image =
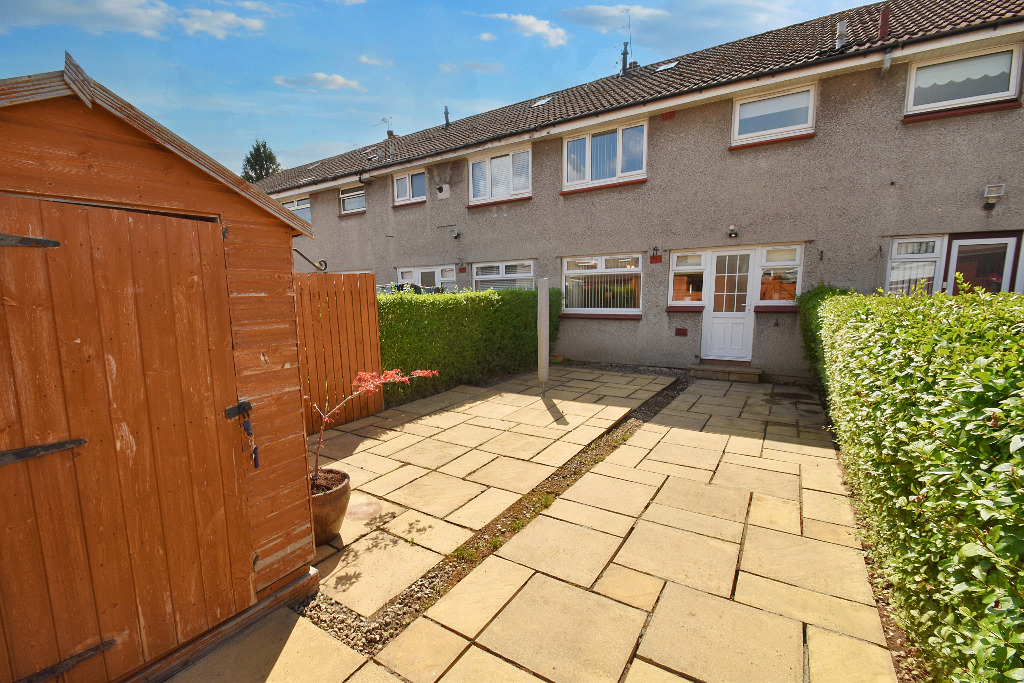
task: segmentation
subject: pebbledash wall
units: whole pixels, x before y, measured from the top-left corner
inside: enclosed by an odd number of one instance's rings
[[[315,241],[297,237],[295,246],[316,259],[327,258],[331,271],[372,270],[380,283],[396,280],[398,266],[465,265],[455,279],[460,288],[473,288],[473,263],[533,259],[536,278],[547,277],[551,286],[561,286],[563,256],[642,253],[642,319],[564,319],[555,351],[573,359],[686,367],[701,358],[702,312],[667,312],[671,251],[776,244],[803,244],[800,291],[824,282],[868,293],[885,285],[893,236],[1022,230],[1024,226],[1024,110],[1012,108],[903,123],[909,68],[906,62],[883,71],[876,62],[864,68],[817,80],[815,136],[730,151],[734,97],[641,118],[647,123],[647,182],[562,195],[563,138],[546,138],[532,143],[532,198],[469,209],[467,158],[428,166],[426,203],[392,207],[392,175],[375,176],[366,187],[366,213],[340,217],[337,187],[310,195]],[[807,374],[795,312],[756,312],[751,364],[776,377]],[[1007,191],[993,211],[982,210],[984,187],[1004,183]],[[736,97],[773,91],[779,84],[754,85]],[[434,187],[449,182],[450,196],[439,200]],[[655,245],[664,256],[660,265],[649,262]],[[731,225],[739,235],[727,236]]]

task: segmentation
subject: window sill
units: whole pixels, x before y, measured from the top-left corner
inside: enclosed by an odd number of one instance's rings
[[[486,206],[509,203],[532,199],[532,194],[526,195],[502,199],[496,200],[476,202],[468,204],[466,208],[469,209]]]
[[[426,203],[426,198],[423,198],[412,201],[408,201],[393,203],[392,208],[400,208],[404,207],[417,205],[421,205]]]
[[[954,108],[936,111],[917,113],[909,113],[904,115],[901,122],[905,124],[950,117],[984,112],[1018,108],[1022,107],[1021,101],[1017,99],[1013,100]]]
[[[728,151],[732,151],[770,144],[812,138],[816,136],[815,132],[804,133],[750,142],[741,142],[727,147]]]
[[[647,182],[647,177],[634,179],[588,186],[564,190],[559,193],[563,196],[595,190],[645,183]]]
[[[797,305],[793,304],[763,304],[761,305],[755,305],[753,309],[755,313],[773,313],[796,314],[799,310]]]
[[[665,308],[666,312],[704,312],[704,304],[695,304],[693,305],[670,305]]]
[[[367,210],[363,209],[362,210],[358,210],[346,212],[342,213],[337,216],[340,218],[345,218],[353,216],[365,214]]]
[[[559,317],[565,319],[593,319],[616,320],[642,320],[642,314],[617,314],[595,313],[561,313]]]

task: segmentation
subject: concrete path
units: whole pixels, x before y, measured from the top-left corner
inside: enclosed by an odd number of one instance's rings
[[[626,415],[673,380],[668,377],[555,368],[544,399],[534,373],[486,389],[464,386],[327,431],[322,454],[328,467],[343,470],[351,476],[354,490],[340,539],[319,548],[315,562],[321,573],[321,592],[367,618],[409,586],[450,553]]]

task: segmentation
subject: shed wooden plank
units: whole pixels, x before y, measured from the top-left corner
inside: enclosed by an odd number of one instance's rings
[[[6,641],[7,643],[6,632],[3,621],[3,611],[0,609],[0,683],[11,683],[14,679],[10,666],[10,659],[8,655]]]
[[[293,278],[291,273],[275,273],[260,271],[229,271],[227,278],[227,287],[229,294],[233,296],[294,297],[295,293]]]
[[[146,369],[145,384],[161,513],[169,523],[164,527],[171,594],[174,606],[176,637],[181,644],[203,633],[211,624],[207,613],[201,563],[196,513],[192,501],[192,475],[187,457],[185,399],[178,355],[179,341],[175,332],[175,310],[172,292],[172,269],[168,257],[168,245],[179,241],[176,222],[169,218],[157,216],[138,216],[139,223],[131,232],[131,252],[140,341]]]
[[[299,276],[302,290],[302,319],[303,351],[308,384],[304,388],[304,393],[308,417],[307,424],[309,433],[317,432],[319,425],[318,415],[312,407],[319,404],[320,399],[318,391],[320,376],[320,369],[316,362],[316,340],[314,332],[314,316],[317,309],[312,292],[311,279],[308,274]]]
[[[348,273],[345,277],[346,301],[346,317],[349,323],[350,337],[354,357],[353,366],[353,373],[369,371],[364,358],[364,347],[362,335],[362,324],[358,283],[358,275]],[[366,396],[361,396],[353,401],[356,405],[356,417],[365,417],[368,413]]]
[[[282,345],[269,345],[262,349],[243,350],[236,353],[234,359],[237,375],[253,375],[265,372],[274,372],[284,370],[298,371],[298,356],[296,346],[292,343]]]
[[[337,290],[335,286],[336,275],[323,273],[324,291],[327,305],[324,311],[325,343],[325,356],[328,369],[329,385],[328,399],[325,405],[325,410],[330,410],[343,401],[350,391],[346,391],[344,366],[341,349],[345,343],[345,339],[338,325],[338,310],[339,306]]]
[[[286,321],[282,320],[262,323],[237,324],[233,322],[232,329],[233,346],[236,350],[260,348],[264,345],[272,345],[289,343],[296,344],[298,340],[295,321]]]
[[[311,298],[314,345],[314,354],[313,358],[317,368],[318,378],[318,383],[315,394],[317,398],[317,403],[322,411],[326,412],[329,408],[330,397],[329,392],[331,369],[327,362],[330,334],[325,318],[329,318],[328,309],[329,303],[327,299],[323,278],[319,277],[311,277]],[[318,424],[318,416],[313,423]]]
[[[224,506],[224,497],[218,445],[218,424],[224,420],[223,406],[214,405],[213,378],[208,347],[213,338],[219,343],[231,337],[228,325],[215,330],[208,329],[200,248],[200,232],[217,230],[216,224],[177,219],[168,219],[174,232],[174,239],[168,241],[168,259],[173,296],[174,324],[178,341],[177,352],[184,397],[186,435],[191,473],[191,494],[198,526],[198,535],[205,600],[210,623],[214,625],[231,616],[234,601]],[[230,373],[233,367],[219,367],[215,372]],[[222,287],[219,279],[215,286]]]
[[[230,297],[230,303],[231,319],[234,324],[271,323],[287,321],[291,322],[295,319],[294,304],[292,297]]]
[[[297,315],[296,326],[298,337],[297,348],[300,364],[299,368],[301,387],[301,393],[304,398],[301,409],[306,433],[312,432],[312,418],[310,378],[310,370],[308,366],[308,355],[306,344],[309,332],[307,328],[308,314],[308,289],[305,285],[306,275],[297,274],[292,277],[295,285],[296,315]],[[235,334],[237,346],[238,330]]]
[[[294,389],[300,389],[299,379],[292,368],[285,368],[278,370],[268,370],[262,373],[242,376],[237,377],[237,383],[239,396],[249,400],[263,396],[275,394]]]
[[[108,455],[114,452],[114,436],[108,405],[108,392],[92,264],[92,251],[87,208],[63,206],[58,212],[59,221],[47,217],[47,230],[62,246],[47,252],[51,280],[62,284],[51,291],[55,310],[61,312],[57,329],[69,423],[69,432],[87,440],[87,445],[75,453],[75,469],[98,620],[102,642],[114,638],[116,645],[102,654],[108,678],[115,678],[141,665],[143,661],[135,593],[116,462]],[[5,336],[0,329],[0,346]]]
[[[228,545],[235,614],[255,603],[254,574],[251,561],[252,549],[248,520],[246,471],[251,468],[249,456],[240,445],[243,433],[238,419],[225,422],[218,427],[219,461],[222,477],[225,516],[228,532]],[[227,295],[228,285],[223,242],[213,231],[207,230],[200,235],[204,288],[209,329],[226,329],[231,327]],[[210,337],[209,354],[211,367],[227,369],[236,367],[230,336],[220,334]],[[237,400],[237,390],[234,379],[234,372],[214,372],[215,407],[226,407]],[[293,424],[298,424],[299,416],[291,415]],[[259,403],[254,403],[254,411],[262,409]],[[271,404],[271,411],[276,410],[280,404]],[[287,273],[287,283],[291,285],[291,274]],[[295,356],[295,346],[291,345],[291,353]],[[273,276],[268,273],[263,276],[269,279]]]
[[[367,372],[372,372],[376,368],[373,360],[372,345],[373,335],[371,327],[371,318],[369,310],[371,293],[367,291],[366,277],[362,274],[355,274],[353,278],[358,294],[359,312],[360,320],[359,337],[361,348],[363,366]],[[364,396],[362,400],[363,416],[369,415],[375,412],[373,408],[373,399],[369,396]]]
[[[96,208],[88,210],[92,232],[93,264],[97,288],[105,294],[96,301],[105,340],[103,346],[117,461],[139,611],[144,658],[151,661],[171,650],[177,643],[161,513],[148,414],[136,308],[130,264],[131,260],[128,232],[131,215],[125,212]]]
[[[335,349],[340,358],[343,390],[343,397],[350,397],[353,393],[353,382],[356,376],[353,349],[351,341],[353,334],[346,313],[345,276],[340,274],[330,274],[331,285],[334,296],[334,304],[332,312],[332,323],[339,334]],[[358,398],[350,400],[346,406],[343,414],[334,424],[353,421],[359,413],[358,408]]]

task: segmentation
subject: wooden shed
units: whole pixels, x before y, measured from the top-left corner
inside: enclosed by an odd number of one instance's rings
[[[67,55],[63,71],[0,81],[0,681],[19,681],[45,670],[65,681],[111,680],[165,673],[278,601],[315,589],[315,576],[307,567],[314,553],[298,360],[291,238],[310,225],[94,81]],[[236,407],[249,401],[258,468]]]

